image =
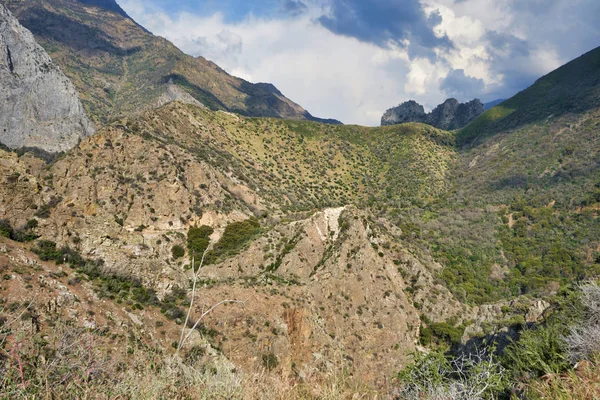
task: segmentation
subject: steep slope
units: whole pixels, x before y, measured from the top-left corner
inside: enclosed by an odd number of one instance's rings
[[[227,110],[245,115],[297,119],[317,120],[305,110],[285,97],[270,84],[253,84],[229,75],[217,66],[201,57],[196,58],[186,55],[165,39],[152,35],[126,16],[114,0],[98,1],[58,0],[33,0],[24,2],[6,2],[20,22],[33,32],[38,41],[73,82],[80,92],[84,106],[95,123],[100,125],[118,116],[152,108],[163,103],[161,99],[171,83],[176,85],[197,100],[212,109]]]
[[[52,153],[65,151],[75,146],[79,140],[92,134],[93,130],[80,102],[74,86],[45,52],[35,41],[33,35],[18,22],[4,6],[0,3],[0,85],[3,91],[0,101],[0,143],[14,149],[26,147],[37,148]]]
[[[172,102],[141,117],[123,119],[86,140],[49,166],[34,158],[0,151],[0,212],[12,227],[11,237],[20,240],[47,240],[58,243],[53,251],[72,253],[60,247],[67,246],[87,258],[97,260],[101,273],[136,280],[163,296],[175,286],[187,287],[191,278],[189,239],[194,226],[211,226],[214,248],[200,272],[202,290],[195,312],[224,298],[247,299],[245,308],[227,307],[205,321],[207,327],[218,332],[212,340],[237,365],[250,372],[261,368],[262,356],[272,354],[279,361],[278,374],[307,380],[324,378],[331,365],[350,371],[361,381],[379,388],[387,386],[386,379],[405,363],[418,342],[421,311],[431,322],[451,320],[458,325],[479,315],[478,309],[463,306],[434,278],[441,267],[419,249],[404,243],[405,233],[369,211],[357,209],[349,203],[384,205],[435,196],[445,190],[445,175],[453,154],[448,133],[418,124],[373,129],[348,126],[329,126],[310,122],[247,118]],[[120,286],[106,286],[103,293],[120,299]],[[361,180],[354,190],[349,189],[355,180]]]
[[[597,108],[600,103],[600,47],[599,47],[568,63],[538,80],[530,87],[487,111],[462,130],[458,138],[460,143],[468,143],[478,137],[516,128],[530,123],[539,122],[552,118],[574,113],[578,114]]]
[[[386,111],[381,120],[381,126],[398,124],[408,122],[419,122],[428,124],[440,129],[451,130],[462,128],[479,115],[484,112],[484,106],[479,99],[475,99],[466,103],[460,103],[455,99],[452,98],[439,105],[429,113],[426,114],[423,107],[414,101],[408,101]]]

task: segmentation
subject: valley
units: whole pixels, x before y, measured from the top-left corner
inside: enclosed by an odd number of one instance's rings
[[[530,398],[532,390],[549,391],[547,373],[558,381],[573,371],[572,348],[556,342],[569,337],[595,311],[586,294],[600,274],[600,47],[539,79],[534,85],[484,112],[460,129],[444,130],[416,121],[369,128],[317,119],[269,84],[253,84],[234,77],[203,58],[187,56],[166,40],[143,29],[113,3],[63,0],[0,3],[4,24],[17,32],[10,43],[16,61],[46,60],[56,75],[39,75],[43,87],[56,88],[55,78],[70,89],[56,98],[73,105],[82,127],[65,126],[59,118],[41,122],[40,113],[32,113],[27,122],[64,135],[37,142],[11,127],[0,153],[0,398],[435,398],[414,373],[437,368],[445,395],[458,388],[452,361],[484,353],[491,376],[503,375],[499,382],[483,382],[485,395],[454,398]],[[1,63],[1,80],[16,93],[31,90],[32,84]],[[7,117],[30,109],[35,99],[19,102],[4,102]],[[597,371],[596,359],[588,357],[590,375]]]

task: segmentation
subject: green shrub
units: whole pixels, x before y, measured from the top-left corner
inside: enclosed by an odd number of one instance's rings
[[[40,237],[33,230],[37,225],[37,220],[31,220],[27,223],[26,227],[22,229],[13,229],[9,221],[3,218],[0,222],[0,236],[6,237],[12,240],[20,242],[26,242],[34,240]],[[34,221],[35,224],[31,223]]]
[[[174,245],[171,250],[172,252],[173,259],[178,259],[184,256],[185,254],[185,250],[182,246],[178,245]]]
[[[0,222],[0,236],[6,237],[7,238],[11,238],[13,235],[13,229],[9,221],[5,219],[1,219]]]
[[[277,357],[274,353],[270,352],[262,355],[262,361],[263,365],[267,370],[271,370],[276,368],[279,364],[279,361]]]
[[[457,328],[446,322],[442,322],[440,323],[431,323],[426,327],[422,328],[420,331],[420,340],[423,345],[429,345],[433,343],[452,345],[460,342],[464,332],[465,327],[462,325]]]
[[[190,257],[196,259],[196,264],[199,264],[201,258],[205,251],[208,247],[210,243],[210,235],[215,231],[209,226],[203,225],[199,227],[190,227],[188,231],[187,238],[187,246],[189,251]]]
[[[58,261],[60,254],[56,247],[56,243],[52,241],[46,240],[39,240],[36,247],[31,250],[37,254],[42,261],[51,261],[49,260]]]
[[[228,225],[219,241],[215,244],[213,249],[207,253],[205,260],[205,264],[210,264],[215,262],[228,256],[236,254],[244,245],[260,233],[260,225],[257,219],[253,217],[244,221],[232,223]]]

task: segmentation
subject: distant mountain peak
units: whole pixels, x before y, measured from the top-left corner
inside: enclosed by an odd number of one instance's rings
[[[479,115],[484,112],[484,106],[478,98],[466,103],[461,103],[457,100],[453,98],[449,98],[439,105],[430,113],[425,113],[423,106],[419,104],[414,100],[410,100],[386,111],[381,120],[381,126],[392,125],[408,122],[419,122],[428,124],[441,129],[450,130],[461,128]]]

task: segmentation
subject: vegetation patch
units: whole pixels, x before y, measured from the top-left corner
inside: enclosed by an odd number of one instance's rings
[[[261,230],[260,224],[256,218],[252,217],[244,221],[231,223],[225,229],[222,236],[214,246],[206,255],[205,260],[205,264],[212,264],[236,254],[248,243],[260,234]]]

